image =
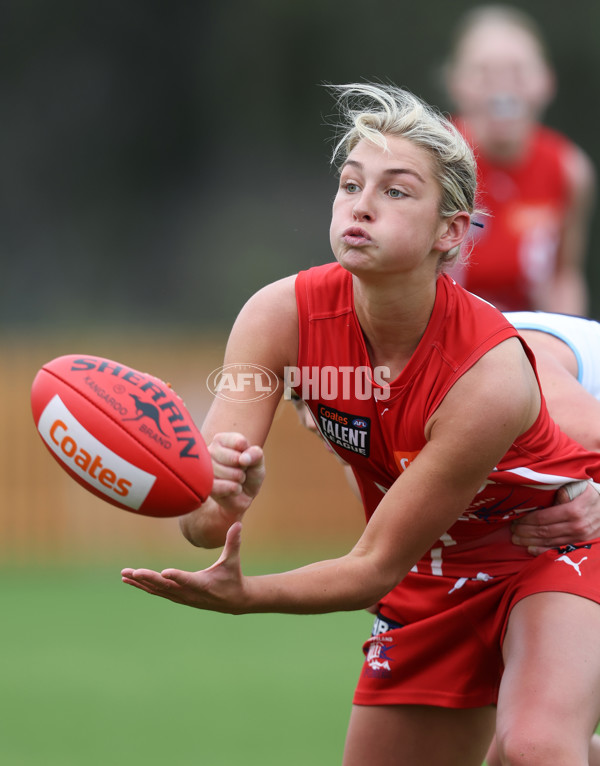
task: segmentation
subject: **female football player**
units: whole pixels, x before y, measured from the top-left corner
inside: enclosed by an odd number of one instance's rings
[[[345,766],[394,764],[480,766],[495,727],[502,764],[587,765],[589,741],[600,716],[600,539],[533,557],[511,541],[511,523],[536,509],[553,505],[559,487],[600,478],[600,455],[586,450],[560,431],[549,417],[530,352],[513,327],[494,307],[464,290],[444,273],[468,236],[475,207],[476,167],[470,147],[451,123],[409,93],[389,86],[357,84],[337,88],[345,123],[334,154],[340,165],[339,184],[333,206],[330,239],[335,261],[267,285],[247,302],[231,330],[225,362],[262,365],[277,373],[282,383],[293,375],[295,390],[307,403],[332,448],[353,468],[368,519],[363,534],[348,554],[291,571],[256,577],[243,576],[240,563],[241,522],[264,478],[263,446],[277,405],[277,396],[259,399],[246,388],[235,401],[216,398],[202,428],[213,458],[215,480],[211,499],[180,522],[189,541],[202,547],[225,546],[219,561],[204,571],[123,569],[123,581],[150,593],[195,607],[236,614],[259,612],[319,613],[379,606],[375,630],[364,646],[365,662],[355,693],[344,758]]]

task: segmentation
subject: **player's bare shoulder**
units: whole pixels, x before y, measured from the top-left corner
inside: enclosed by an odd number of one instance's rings
[[[298,317],[295,294],[295,287],[296,275],[291,275],[266,285],[256,292],[246,303],[239,314],[248,318],[270,321],[274,318],[278,318],[280,322],[297,324]]]
[[[246,303],[238,315],[229,339],[226,355],[228,357],[243,355],[253,357],[253,361],[260,361],[276,371],[283,370],[284,366],[294,365],[297,360],[298,338],[298,316],[295,293],[295,283],[296,275],[292,275],[269,284],[257,291]]]
[[[451,421],[453,429],[467,428],[469,424],[476,430],[486,423],[486,430],[494,429],[514,431],[514,438],[526,431],[535,421],[539,413],[541,394],[534,370],[518,338],[509,338],[488,351],[454,384],[428,425],[429,432],[443,421]]]

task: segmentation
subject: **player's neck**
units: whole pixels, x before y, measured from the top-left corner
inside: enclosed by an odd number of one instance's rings
[[[374,291],[367,285],[360,283],[355,286],[355,310],[362,329],[372,365],[389,367],[391,372],[390,379],[394,379],[404,367],[416,349],[424,333],[430,318],[435,300],[435,283],[400,291],[392,285],[388,290],[378,289]]]

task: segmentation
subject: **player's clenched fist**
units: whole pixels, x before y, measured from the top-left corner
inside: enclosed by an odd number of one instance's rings
[[[249,444],[246,438],[241,434],[233,432],[216,434],[208,448],[213,462],[214,480],[211,496],[222,505],[232,504],[236,509],[245,502],[247,506],[256,495],[260,488],[264,479],[265,473],[263,449],[258,446]]]
[[[180,526],[185,537],[195,545],[208,548],[218,547],[224,544],[227,531],[234,523],[242,518],[260,489],[265,475],[264,457],[262,448],[256,445],[250,445],[242,434],[234,432],[216,433],[208,447],[214,471],[214,482],[210,498],[197,510],[180,518]]]

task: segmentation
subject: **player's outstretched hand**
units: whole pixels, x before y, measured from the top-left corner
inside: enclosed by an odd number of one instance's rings
[[[568,544],[574,545],[600,536],[600,493],[589,483],[585,490],[571,500],[565,486],[557,492],[557,505],[531,512],[514,524],[512,540],[515,544],[527,547],[531,555],[538,555],[552,548]]]
[[[234,614],[243,612],[245,604],[244,591],[244,580],[240,566],[241,522],[236,522],[229,530],[221,556],[210,568],[195,572],[189,572],[176,569],[166,569],[161,572],[145,569],[124,568],[121,573],[122,581],[152,595],[159,596],[180,604],[207,610]]]

